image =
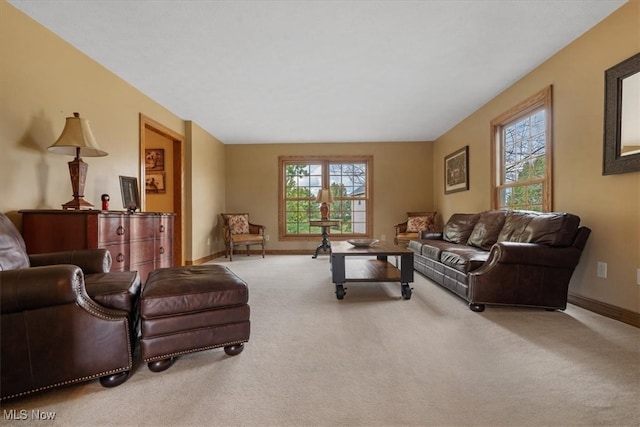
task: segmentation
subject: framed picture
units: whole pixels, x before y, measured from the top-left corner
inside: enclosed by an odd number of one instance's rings
[[[605,106],[603,160],[603,175],[623,173],[640,171],[640,52],[605,71]]]
[[[151,171],[153,172],[147,172],[145,178],[145,189],[146,193],[166,193],[165,178],[165,172]]]
[[[466,146],[446,156],[444,160],[445,180],[445,194],[468,190],[469,188],[468,146]]]
[[[123,207],[132,212],[134,212],[140,208],[140,201],[137,178],[135,177],[120,176],[120,183],[122,199],[123,203]]]
[[[164,171],[164,149],[145,149],[145,171]]]

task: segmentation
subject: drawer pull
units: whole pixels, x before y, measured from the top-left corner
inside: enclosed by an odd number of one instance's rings
[[[123,253],[119,253],[116,257],[116,261],[119,262],[123,262],[125,257]]]
[[[161,255],[164,254],[165,250],[164,247],[160,247],[159,250],[159,252]]]
[[[165,232],[165,226],[161,224],[159,230],[159,232]]]
[[[116,234],[120,236],[125,234],[125,228],[123,226],[119,226],[116,231]]]

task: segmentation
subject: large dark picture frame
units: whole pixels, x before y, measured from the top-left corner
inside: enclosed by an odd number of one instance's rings
[[[469,146],[466,146],[446,156],[444,160],[445,182],[445,194],[448,194],[461,191],[469,190],[469,173],[468,154]]]
[[[640,171],[640,153],[626,154],[622,153],[621,137],[623,124],[622,117],[623,80],[640,72],[640,52],[605,71],[605,103],[604,126],[603,167],[603,175],[615,174]]]
[[[126,209],[131,212],[135,212],[136,210],[140,208],[140,200],[138,186],[138,181],[136,177],[119,176],[123,206]]]

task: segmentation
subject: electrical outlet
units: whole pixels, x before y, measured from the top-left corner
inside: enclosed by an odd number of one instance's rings
[[[601,278],[607,278],[607,263],[603,262],[597,262],[597,276]]]
[[[640,268],[638,269],[637,270],[637,284],[640,285]]]
[[[380,239],[381,241],[385,241],[386,239],[386,235],[382,234]]]
[[[265,241],[269,241],[269,235],[265,235]]]

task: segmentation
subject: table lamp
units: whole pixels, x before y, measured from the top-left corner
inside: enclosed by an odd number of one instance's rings
[[[91,130],[88,120],[79,117],[79,113],[74,113],[74,117],[67,117],[64,129],[58,139],[48,149],[48,151],[59,154],[75,156],[74,160],[68,162],[69,170],[73,192],[73,200],[62,205],[62,209],[75,209],[90,208],[94,206],[83,199],[84,193],[85,182],[88,169],[88,164],[85,163],[80,156],[94,157],[107,156],[106,152],[99,149]]]
[[[329,218],[329,208],[328,203],[333,203],[333,197],[329,189],[322,189],[318,194],[316,201],[317,203],[321,203],[320,214],[321,212],[321,219],[325,220]]]

